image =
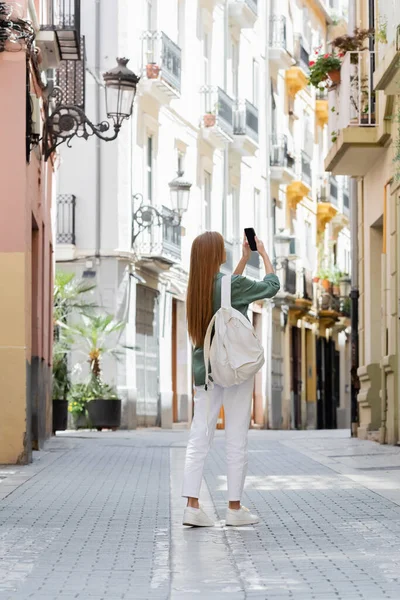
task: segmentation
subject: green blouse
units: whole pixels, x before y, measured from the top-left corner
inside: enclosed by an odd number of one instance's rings
[[[231,298],[231,305],[248,318],[247,313],[249,304],[255,301],[270,298],[276,295],[280,288],[279,278],[274,274],[269,274],[264,277],[262,281],[255,281],[240,275],[232,275]],[[193,349],[193,372],[195,385],[200,386],[205,384],[205,371],[203,347],[198,347]],[[221,279],[224,275],[219,273],[215,276],[213,298],[213,315],[217,312],[221,305]]]

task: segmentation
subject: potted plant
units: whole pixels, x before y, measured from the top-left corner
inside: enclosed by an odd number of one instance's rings
[[[353,53],[362,51],[366,49],[364,46],[364,42],[374,36],[374,28],[367,29],[355,28],[353,35],[346,34],[333,39],[331,43],[333,49],[337,51],[339,57],[344,57],[349,52]],[[352,64],[358,64],[358,57],[356,54],[352,54],[350,59]]]
[[[329,269],[325,268],[321,268],[318,273],[317,276],[319,278],[319,282],[322,287],[325,291],[329,290],[331,286],[331,282],[330,280],[331,274]]]
[[[111,315],[83,315],[81,323],[73,326],[63,325],[63,327],[76,345],[76,349],[85,355],[85,360],[89,363],[90,373],[88,382],[78,389],[80,396],[80,405],[75,406],[77,412],[83,412],[83,406],[87,412],[90,424],[100,430],[104,428],[116,429],[120,426],[121,412],[121,401],[118,397],[114,388],[103,381],[101,364],[103,357],[107,355],[118,358],[121,353],[119,342],[112,343],[113,337],[124,329],[127,324],[123,321],[115,321]],[[71,413],[75,405],[71,404]]]
[[[309,83],[318,89],[321,89],[321,83],[325,81],[329,78],[334,85],[340,83],[340,74],[341,62],[339,57],[332,53],[326,53],[324,54],[317,54],[316,60],[310,61],[309,66],[310,68]],[[317,49],[316,53],[318,53]]]
[[[67,357],[67,347],[61,340],[54,342],[53,349],[52,382],[52,427],[53,435],[58,431],[64,431],[67,429],[68,415],[68,403],[67,396],[70,389],[70,380]]]
[[[68,410],[71,414],[76,429],[87,428],[89,427],[87,412],[87,385],[82,383],[76,383],[71,386],[68,396]]]
[[[160,71],[160,66],[156,64],[158,63],[153,62],[149,62],[146,66],[146,77],[149,79],[157,79],[159,75]]]
[[[216,120],[216,115],[214,112],[210,111],[209,111],[205,113],[203,117],[204,125],[206,127],[211,127],[215,126]]]
[[[95,288],[94,284],[75,279],[75,274],[56,270],[53,294],[53,327],[54,337],[52,375],[52,430],[54,435],[56,431],[62,431],[67,429],[68,417],[68,396],[71,384],[68,362],[68,353],[70,349],[70,344],[61,325],[66,323],[69,315],[74,311],[81,312],[92,309],[94,305],[84,299],[85,294]]]

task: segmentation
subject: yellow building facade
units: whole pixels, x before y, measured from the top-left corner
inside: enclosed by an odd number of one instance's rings
[[[349,34],[353,35],[355,27],[374,28],[374,35],[365,41],[361,50],[346,53],[343,59],[340,84],[329,94],[330,111],[329,115],[330,146],[325,162],[326,170],[336,174],[351,176],[357,182],[356,193],[352,199],[354,213],[357,217],[357,279],[352,286],[359,289],[358,310],[359,314],[358,339],[359,362],[358,369],[358,421],[355,430],[361,439],[377,439],[382,443],[396,444],[399,439],[399,393],[398,384],[399,362],[399,280],[398,273],[400,212],[399,208],[400,180],[399,145],[400,83],[400,50],[397,31],[400,24],[400,3],[384,0],[376,0],[374,7],[358,0],[349,25]]]

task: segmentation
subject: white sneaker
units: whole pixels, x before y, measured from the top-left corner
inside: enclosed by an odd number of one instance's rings
[[[193,508],[188,506],[185,509],[183,519],[183,525],[189,526],[202,527],[212,527],[215,525],[211,518],[205,513],[201,507],[197,508]]]
[[[236,510],[228,508],[226,515],[226,526],[241,526],[255,524],[259,522],[259,518],[254,514],[253,514],[245,507],[241,505],[241,508]]]

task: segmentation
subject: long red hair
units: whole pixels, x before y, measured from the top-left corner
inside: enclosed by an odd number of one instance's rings
[[[220,266],[225,261],[225,251],[224,240],[221,234],[217,232],[205,232],[194,239],[191,250],[190,269],[187,296],[187,319],[189,335],[194,346],[199,347],[203,345],[206,331],[209,323],[213,315],[213,287],[215,274],[219,272]]]

